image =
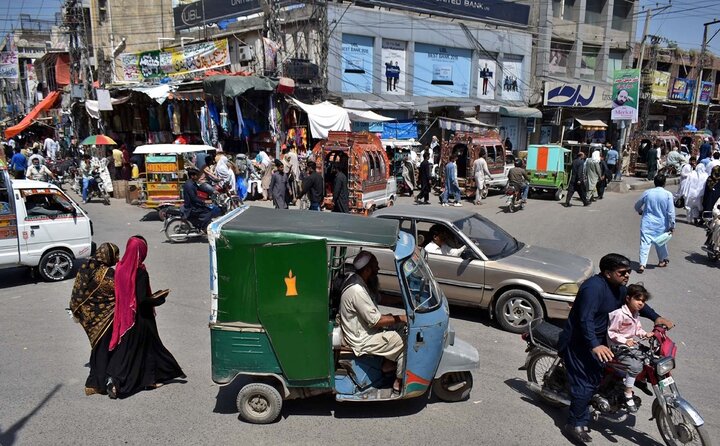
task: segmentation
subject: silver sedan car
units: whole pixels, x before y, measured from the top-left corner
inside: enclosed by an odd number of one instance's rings
[[[523,332],[531,320],[538,318],[567,318],[580,284],[593,274],[593,263],[589,259],[562,251],[524,244],[484,217],[472,210],[442,207],[399,205],[376,211],[372,217],[399,220],[400,229],[414,236],[418,245],[425,248],[431,241],[431,231],[445,230],[447,246],[454,248],[455,255],[445,255],[438,253],[427,253],[427,260],[436,279],[451,304],[489,309],[492,316],[504,330],[517,333]],[[398,293],[396,276],[392,253],[373,250],[380,264],[380,285],[383,292],[390,294]]]

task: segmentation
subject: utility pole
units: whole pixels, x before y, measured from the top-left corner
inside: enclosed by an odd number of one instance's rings
[[[638,128],[640,131],[647,130],[647,123],[651,101],[652,103],[653,74],[657,67],[657,63],[658,43],[660,42],[661,38],[657,36],[647,36],[651,38],[650,59],[646,70],[642,70],[641,75],[642,88],[641,89],[641,97],[644,101],[640,110],[640,115],[638,121]]]
[[[708,42],[707,35],[708,26],[715,24],[720,23],[720,20],[716,20],[704,24],[704,29],[703,38],[699,60],[699,72],[696,81],[695,91],[691,113],[690,122],[691,125],[696,125],[699,99],[702,89],[703,75],[705,60],[705,56]]]

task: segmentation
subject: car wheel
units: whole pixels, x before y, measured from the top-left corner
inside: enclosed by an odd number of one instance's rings
[[[497,299],[494,309],[495,316],[500,326],[503,330],[518,334],[525,332],[528,325],[534,319],[544,318],[544,311],[538,299],[531,293],[527,291],[518,289],[512,289],[505,292]]]
[[[270,385],[262,383],[252,383],[244,386],[238,394],[236,402],[241,418],[248,422],[256,424],[265,424],[273,422],[280,414],[283,401],[281,395],[275,388]]]
[[[74,257],[66,251],[56,249],[46,252],[42,257],[38,266],[38,271],[43,280],[50,282],[65,280],[69,277],[73,268],[73,263]]]

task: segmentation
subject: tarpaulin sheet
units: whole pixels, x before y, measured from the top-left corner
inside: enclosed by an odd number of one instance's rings
[[[383,131],[382,129],[381,139],[418,139],[418,134],[417,123],[414,121],[402,121],[398,122],[387,122],[383,123]]]
[[[66,86],[70,84],[70,59],[68,54],[59,54],[55,62],[55,73],[56,83],[58,87]]]
[[[311,134],[315,138],[327,138],[329,131],[351,131],[351,122],[347,111],[343,108],[326,101],[319,104],[310,105],[297,100],[291,97],[292,102],[303,110],[308,116]]]
[[[279,81],[268,78],[257,76],[239,76],[219,75],[217,76],[210,76],[203,81],[203,88],[206,93],[216,96],[223,96],[233,98],[250,90],[271,92],[274,91]]]
[[[85,100],[85,107],[87,112],[92,118],[96,119],[100,119],[99,106],[99,101],[93,100]],[[127,96],[123,98],[111,98],[111,104],[113,105],[122,104],[126,102],[130,99],[130,96]]]
[[[20,123],[5,130],[5,138],[12,138],[23,131],[32,124],[36,117],[43,111],[52,108],[55,103],[60,96],[60,92],[53,91],[32,109],[32,111],[25,116]]]

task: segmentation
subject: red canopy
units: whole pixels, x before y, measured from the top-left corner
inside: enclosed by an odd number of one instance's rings
[[[52,108],[57,100],[60,96],[60,92],[53,91],[45,98],[33,108],[33,110],[24,117],[20,123],[5,130],[5,135],[6,139],[12,138],[23,131],[30,126],[37,116],[43,111]]]

